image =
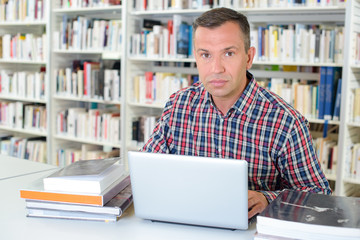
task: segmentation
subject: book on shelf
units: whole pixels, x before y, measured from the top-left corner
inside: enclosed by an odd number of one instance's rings
[[[351,154],[349,170],[350,172],[349,176],[353,178],[360,179],[360,143],[356,143],[351,146]]]
[[[341,98],[342,80],[342,78],[340,78],[338,79],[338,83],[337,85],[335,98],[333,114],[333,120],[338,121],[340,120],[340,114]]]
[[[66,192],[54,191],[50,191],[44,190],[43,179],[39,179],[35,181],[28,186],[20,189],[20,197],[27,200],[34,200],[55,202],[66,203],[79,204],[88,205],[103,206],[126,187],[130,184],[130,178],[128,173],[124,173],[121,175],[119,175],[115,182],[109,186],[109,187],[99,194],[80,193]]]
[[[327,120],[332,120],[334,107],[336,93],[336,89],[338,85],[338,81],[341,77],[341,69],[336,67],[327,67],[325,86],[324,115],[324,119]]]
[[[48,176],[43,179],[44,190],[49,191],[57,191],[79,193],[88,193],[99,194],[112,184],[116,179],[124,173],[124,165],[116,163],[121,158],[111,158],[109,159],[81,160],[64,167]]]
[[[256,228],[258,233],[272,236],[273,237],[280,237],[298,239],[360,239],[360,198],[350,197],[333,196],[292,190],[284,190],[277,198],[266,207],[264,211],[257,216],[257,223]]]
[[[0,1],[0,21],[34,21],[43,20],[46,12],[44,0],[34,0],[32,1]]]
[[[115,221],[122,216],[125,210],[131,205],[132,201],[132,195],[131,186],[130,184],[126,187],[103,206],[94,206],[78,204],[62,203],[53,202],[45,201],[27,200],[25,201],[27,212],[27,217],[43,217],[50,218],[73,219],[85,220],[108,221]]]
[[[360,87],[354,89],[353,106],[353,115],[352,113],[353,121],[356,122],[360,122]]]
[[[253,46],[257,47],[257,52],[255,60],[262,61],[291,61],[313,63],[320,62],[324,63],[329,62],[343,63],[343,54],[342,49],[344,44],[343,39],[344,27],[340,27],[333,25],[309,25],[297,23],[296,24],[282,25],[278,25],[270,24],[266,26],[256,26],[250,31]]]

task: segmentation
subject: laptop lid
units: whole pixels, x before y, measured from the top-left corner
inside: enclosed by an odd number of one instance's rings
[[[161,221],[214,227],[236,229],[248,229],[248,177],[247,162],[243,160],[222,159],[214,158],[155,153],[137,152],[129,151],[128,155],[130,174],[132,186],[134,203],[135,215],[140,218]]]

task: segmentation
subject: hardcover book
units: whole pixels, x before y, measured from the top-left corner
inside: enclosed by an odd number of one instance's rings
[[[269,204],[263,212],[257,216],[257,233],[281,237],[300,239],[360,239],[360,198],[352,197],[331,196],[327,195],[298,191],[288,190],[284,190],[274,201]]]
[[[120,158],[112,158],[108,159],[85,160],[77,161],[65,167],[43,179],[44,186],[44,190],[51,191],[57,191],[79,193],[90,193],[99,194],[103,191],[109,186],[120,176],[124,173],[124,166],[120,164],[115,164]]]
[[[81,204],[92,205],[103,206],[127,186],[130,184],[130,178],[127,173],[119,176],[117,180],[100,194],[78,193],[73,193],[54,191],[48,191],[44,190],[43,186],[42,179],[34,182],[28,187],[20,190],[20,197],[29,200],[36,200],[56,202]]]
[[[46,201],[42,201],[26,200],[27,216],[32,217],[39,217],[56,218],[69,219],[92,220],[112,221],[116,221],[131,204],[132,202],[132,194],[131,185],[129,185],[103,206],[92,206],[77,204],[59,203]]]

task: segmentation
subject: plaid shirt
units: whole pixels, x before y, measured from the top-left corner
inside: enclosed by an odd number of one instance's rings
[[[267,198],[270,203],[284,188],[331,194],[329,184],[321,170],[312,142],[312,138],[309,132],[307,120],[291,106],[278,96],[258,85],[252,75],[248,71],[247,76],[250,82],[240,97],[225,115],[221,114],[214,104],[209,94],[201,83],[197,83],[187,88],[174,93],[166,104],[163,113],[150,138],[141,151],[188,155],[202,156],[218,158],[241,159],[248,161],[248,180],[249,189],[261,191]]]

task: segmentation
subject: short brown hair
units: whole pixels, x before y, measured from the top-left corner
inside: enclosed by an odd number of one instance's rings
[[[247,52],[250,47],[250,26],[246,16],[234,10],[227,8],[214,8],[214,9],[207,11],[200,16],[194,21],[193,26],[193,36],[195,36],[196,29],[200,26],[200,27],[211,28],[215,28],[220,26],[229,21],[233,22],[238,24],[242,32],[244,37],[244,41],[245,51]]]

